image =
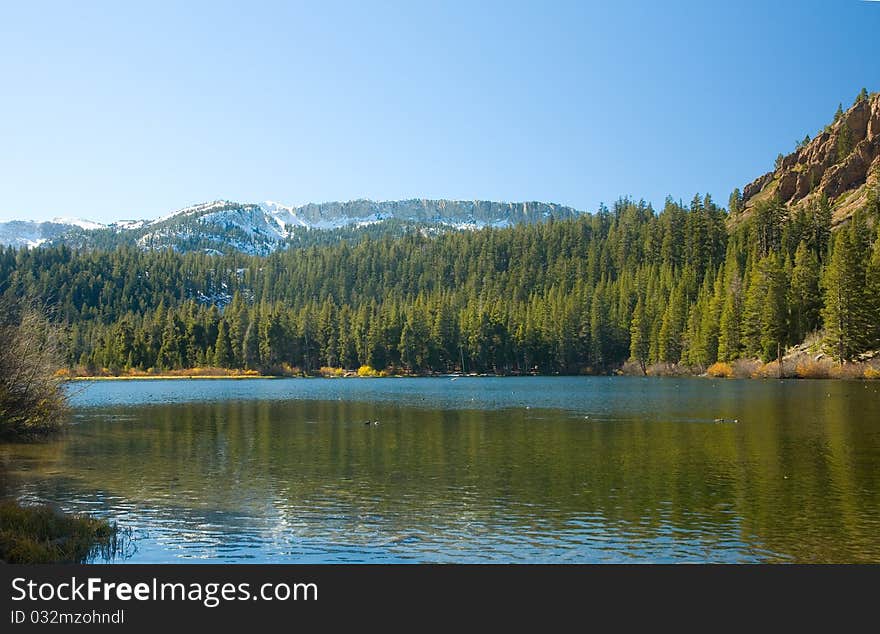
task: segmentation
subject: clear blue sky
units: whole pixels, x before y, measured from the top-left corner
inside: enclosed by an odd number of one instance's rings
[[[312,202],[358,198],[396,199],[413,197],[553,201],[589,210],[627,194],[660,205],[667,194],[687,200],[697,191],[710,193],[725,204],[730,191],[771,168],[776,155],[829,122],[839,101],[848,107],[861,87],[880,90],[880,2],[853,0],[602,2],[239,2],[228,3],[26,2],[3,3],[0,20],[0,218],[46,219],[60,214],[100,220],[152,217],[204,200]]]

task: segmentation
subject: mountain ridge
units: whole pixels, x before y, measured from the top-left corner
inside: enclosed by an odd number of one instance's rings
[[[417,199],[382,201],[357,199],[343,202],[339,201],[291,206],[276,202],[244,203],[227,200],[215,200],[185,207],[152,220],[124,221],[102,224],[81,220],[65,222],[12,221],[0,224],[0,244],[29,247],[62,242],[86,246],[97,233],[112,234],[123,240],[127,238],[142,248],[173,248],[185,251],[199,248],[212,251],[226,247],[252,254],[267,254],[279,248],[298,230],[333,230],[378,224],[392,220],[407,224],[445,229],[477,229],[489,226],[498,227],[576,217],[585,213],[568,206],[538,201],[506,202],[481,200]]]
[[[0,245],[30,248],[61,243],[76,247],[112,246],[130,244],[147,249],[216,252],[238,251],[255,255],[266,255],[286,246],[303,230],[328,232],[324,240],[353,237],[352,233],[378,226],[384,231],[401,231],[412,227],[434,231],[467,230],[574,218],[587,213],[564,205],[538,201],[515,202],[418,198],[378,201],[362,198],[345,201],[288,205],[279,202],[245,203],[222,199],[195,204],[151,220],[121,220],[107,224],[78,219],[55,218],[44,222],[14,220],[0,223]],[[844,223],[857,209],[869,207],[880,194],[880,93],[869,94],[864,89],[849,109],[839,108],[833,121],[811,140],[808,135],[789,155],[779,155],[774,169],[753,180],[730,197],[728,222],[735,224],[747,218],[761,205],[779,204],[782,213],[791,213],[818,202],[830,208],[833,225]]]

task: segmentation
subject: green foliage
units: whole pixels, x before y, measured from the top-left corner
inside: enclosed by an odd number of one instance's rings
[[[823,277],[824,305],[822,313],[825,325],[826,341],[836,358],[841,361],[851,360],[860,352],[873,343],[870,339],[876,323],[876,319],[871,292],[873,281],[868,279],[868,259],[870,244],[870,235],[861,213],[856,213],[849,222],[848,226],[837,234],[834,240],[832,255]]]
[[[639,297],[632,317],[630,333],[630,356],[639,363],[643,373],[646,373],[646,365],[649,359],[650,345],[650,322],[646,313],[644,298]]]
[[[846,122],[840,126],[836,148],[836,158],[838,163],[839,163],[846,159],[852,152],[854,148],[854,143],[852,133]]]
[[[808,333],[819,328],[822,299],[819,285],[820,275],[819,262],[815,252],[809,248],[806,241],[802,240],[799,244],[795,254],[794,265],[791,276],[789,303],[791,314],[790,342],[795,343],[802,341]]]
[[[742,281],[737,260],[731,250],[724,268],[724,279],[721,289],[721,311],[719,319],[718,351],[717,358],[723,361],[729,361],[740,357],[741,351],[741,330],[743,307],[743,298]]]
[[[774,199],[755,204],[752,215],[728,229],[728,215],[707,196],[699,195],[687,205],[669,199],[659,214],[642,202],[623,200],[578,219],[427,236],[417,232],[363,237],[355,242],[296,247],[264,257],[138,250],[130,247],[75,251],[63,246],[28,250],[0,249],[0,286],[9,295],[28,294],[53,300],[58,320],[67,325],[66,362],[84,372],[168,370],[204,366],[281,373],[292,367],[313,374],[323,367],[394,369],[412,372],[580,373],[609,371],[630,358],[646,370],[651,363],[666,362],[701,367],[746,356],[773,359],[780,349],[837,318],[828,306],[836,283],[848,297],[868,301],[847,277],[849,263],[861,259],[861,286],[869,281],[870,238],[862,238],[859,252],[845,256],[841,237],[831,252],[831,207],[823,196],[792,210]],[[866,334],[843,346],[850,357],[872,344]],[[730,208],[737,213],[742,197],[735,191]]]
[[[761,288],[765,294],[761,314],[760,355],[765,361],[782,356],[780,350],[784,348],[788,330],[787,315],[788,308],[786,295],[788,280],[778,254],[774,253],[763,260],[760,267],[762,279]]]
[[[743,197],[739,188],[735,188],[729,197],[728,208],[729,213],[733,216],[737,216],[742,211],[743,201]]]

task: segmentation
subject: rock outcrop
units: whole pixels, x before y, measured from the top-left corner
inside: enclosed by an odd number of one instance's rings
[[[746,213],[758,202],[776,197],[782,202],[791,206],[824,194],[834,207],[834,221],[838,223],[866,204],[868,191],[880,185],[880,93],[875,93],[868,98],[858,101],[833,123],[813,139],[782,159],[776,170],[763,175],[744,187],[742,193]]]

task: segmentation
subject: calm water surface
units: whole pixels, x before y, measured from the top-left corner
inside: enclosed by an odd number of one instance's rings
[[[18,498],[106,516],[133,531],[129,562],[609,562],[880,561],[880,382],[527,377],[485,378],[99,382],[73,385],[73,427],[61,437],[43,445],[0,445],[2,485]]]

